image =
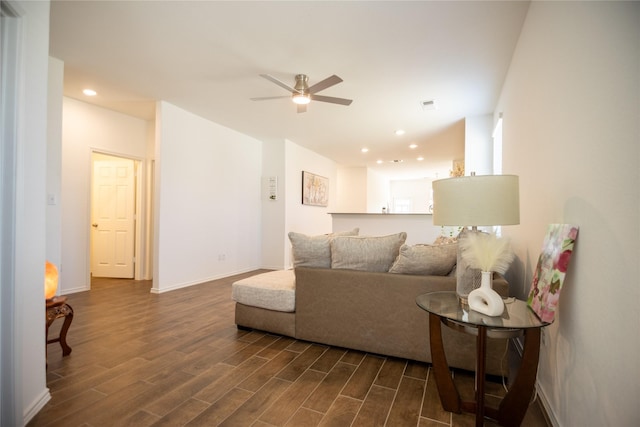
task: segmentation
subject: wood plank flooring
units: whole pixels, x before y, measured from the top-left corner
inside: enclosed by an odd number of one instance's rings
[[[27,426],[45,426],[323,426],[474,426],[474,416],[448,413],[442,409],[428,364],[311,343],[256,331],[239,331],[234,324],[231,282],[262,271],[255,271],[158,295],[150,293],[151,282],[113,279],[94,279],[91,291],[68,295],[68,303],[74,308],[75,316],[67,337],[72,353],[64,358],[59,344],[49,344],[47,382],[52,398]],[[523,425],[530,427],[548,426],[538,404],[530,406]],[[456,372],[455,379],[460,392],[466,396],[473,395],[473,375]],[[497,397],[504,394],[502,384],[488,383],[489,392]],[[50,337],[56,336],[62,321],[58,319],[50,329]]]

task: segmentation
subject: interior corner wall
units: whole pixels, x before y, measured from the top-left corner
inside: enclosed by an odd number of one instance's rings
[[[144,268],[135,273],[140,275],[140,280],[151,280],[153,277],[153,268],[154,226],[154,186],[155,164],[155,120],[147,121],[146,142],[146,154],[143,162],[144,179],[142,180],[144,199],[140,201],[143,206],[142,211],[144,218],[144,229],[141,234],[145,238],[141,243],[143,248],[141,256],[144,257],[143,264]]]
[[[367,200],[368,182],[368,170],[364,167],[359,167],[337,166],[336,198],[335,211],[346,213],[364,213],[368,212]]]
[[[521,298],[526,297],[547,227],[551,223],[571,223],[581,227],[562,291],[555,322],[546,328],[547,338],[541,349],[538,377],[539,396],[547,408],[553,424],[561,426],[623,426],[640,425],[638,398],[640,394],[640,335],[637,328],[640,323],[640,222],[640,143],[640,100],[640,2],[532,2],[507,74],[496,110],[503,113],[503,172],[520,176],[521,225],[503,227],[503,233],[511,238],[517,255],[511,291]]]
[[[62,254],[59,290],[61,295],[90,289],[90,266],[89,251],[91,175],[91,153],[95,150],[110,154],[133,157],[139,159],[145,159],[148,127],[147,121],[99,107],[64,96],[63,103],[61,196],[60,201],[62,212]]]
[[[469,117],[465,118],[465,175],[471,175],[472,171],[477,175],[489,175],[493,173],[493,150],[492,129],[493,119],[492,115],[482,115],[484,116]]]
[[[286,170],[285,189],[286,194],[285,223],[285,233],[293,231],[311,235],[330,233],[332,229],[332,221],[330,213],[335,211],[337,178],[337,166],[333,161],[314,152],[287,140],[285,144],[285,166]],[[302,171],[305,171],[328,178],[329,182],[329,198],[327,207],[302,205]],[[285,249],[285,265],[288,269],[291,265],[291,256],[290,245],[287,238]]]
[[[388,212],[392,212],[392,207],[390,180],[386,177],[367,168],[366,197],[366,208],[365,212],[372,213],[381,213],[384,206]],[[354,187],[350,190],[353,192],[362,192],[362,187]]]
[[[48,116],[47,125],[47,168],[46,191],[47,195],[46,218],[46,259],[60,268],[62,257],[61,232],[62,224],[60,198],[61,194],[62,143],[63,86],[64,74],[64,63],[58,59],[49,57],[47,112]]]
[[[157,107],[155,210],[154,215],[155,254],[152,292],[159,293],[256,269],[261,265],[261,205],[262,147],[261,142],[198,116],[162,100]]]

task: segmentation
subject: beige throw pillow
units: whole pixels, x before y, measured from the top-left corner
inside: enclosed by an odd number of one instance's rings
[[[433,243],[433,245],[439,245],[456,243],[458,239],[456,235],[456,237],[452,237],[442,236],[442,235],[437,237]]]
[[[331,268],[331,252],[330,245],[331,239],[335,236],[357,236],[359,232],[359,227],[352,230],[322,235],[312,236],[294,232],[287,233],[292,245],[293,261],[294,267]]]
[[[419,275],[434,275],[441,276],[448,275],[452,270],[456,264],[457,256],[457,243],[449,244],[433,245],[421,244],[410,246],[405,244],[400,248],[399,255],[389,271],[391,273]]]
[[[407,235],[405,231],[397,234],[375,237],[334,237],[331,242],[331,268],[338,269],[347,269],[380,272],[387,272],[399,254],[399,250],[406,240]]]

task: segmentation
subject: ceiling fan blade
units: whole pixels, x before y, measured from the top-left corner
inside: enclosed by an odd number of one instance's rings
[[[309,93],[313,94],[328,88],[339,83],[343,81],[341,78],[336,75],[333,75],[315,84],[308,88]]]
[[[348,106],[349,105],[353,102],[352,100],[348,99],[333,97],[318,95],[311,95],[311,99],[313,100],[337,104]]]
[[[250,98],[250,100],[255,101],[269,100],[276,99],[291,98],[291,95],[286,95],[284,96],[276,96],[262,97],[258,97]]]
[[[307,104],[297,104],[297,113],[303,113],[307,111]]]
[[[297,90],[272,76],[267,74],[260,74],[260,76],[287,90],[290,92],[298,92]]]

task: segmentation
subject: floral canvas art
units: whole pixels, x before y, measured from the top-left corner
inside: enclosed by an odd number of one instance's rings
[[[533,277],[532,284],[527,303],[530,308],[534,311],[541,321],[549,323],[553,322],[557,308],[561,289],[563,284],[578,232],[578,227],[568,224],[551,224],[548,229]]]
[[[302,192],[302,204],[307,205],[326,207],[328,205],[329,185],[328,178],[317,175],[304,171],[302,173],[302,181],[303,185]]]

